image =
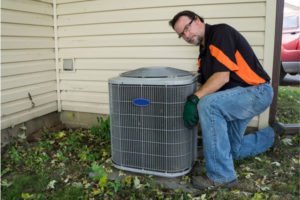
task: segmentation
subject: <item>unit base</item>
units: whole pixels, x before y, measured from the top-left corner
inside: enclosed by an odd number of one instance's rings
[[[180,172],[173,173],[161,172],[147,170],[141,169],[132,168],[128,167],[120,166],[114,163],[113,162],[113,166],[118,169],[122,170],[127,171],[138,173],[153,175],[162,177],[171,178],[182,176],[190,172],[192,168],[188,168],[187,170]]]

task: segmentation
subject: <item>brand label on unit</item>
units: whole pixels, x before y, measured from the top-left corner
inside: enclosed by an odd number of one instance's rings
[[[151,102],[147,99],[142,98],[138,98],[133,100],[132,99],[132,103],[137,106],[148,106],[150,103]]]

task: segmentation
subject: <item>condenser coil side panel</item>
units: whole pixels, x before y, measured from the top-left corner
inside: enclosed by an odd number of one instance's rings
[[[183,125],[182,115],[186,98],[196,90],[196,78],[191,75],[189,84],[183,85],[152,85],[134,84],[137,80],[130,83],[128,81],[124,85],[124,76],[109,82],[111,125],[112,158],[114,165],[118,168],[126,170],[170,177],[186,173],[190,170],[193,163],[196,158],[197,144],[196,146],[197,134],[197,128],[192,129],[188,129]],[[133,99],[146,99],[150,104],[146,106],[138,106],[133,103]]]

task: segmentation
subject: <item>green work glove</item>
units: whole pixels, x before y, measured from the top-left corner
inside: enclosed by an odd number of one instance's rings
[[[198,114],[197,105],[199,101],[199,99],[196,95],[192,94],[187,99],[184,109],[183,117],[184,121],[184,125],[188,128],[190,129],[197,125],[199,118]]]

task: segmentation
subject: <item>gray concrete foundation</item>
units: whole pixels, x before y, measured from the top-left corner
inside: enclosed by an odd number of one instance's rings
[[[60,124],[60,113],[56,112],[55,112],[42,116],[38,117],[23,123],[18,124],[13,127],[11,127],[1,130],[1,147],[3,147],[12,142],[17,140],[19,135],[24,134],[27,136],[38,131],[39,130],[45,127],[45,128],[49,128],[57,125]],[[25,129],[21,127],[25,127],[26,131]]]
[[[90,113],[79,112],[69,111],[62,111],[60,114],[60,119],[63,124],[65,124],[66,127],[71,128],[90,128],[93,126],[99,125],[98,124],[97,117],[103,117],[105,120],[108,116],[109,115]]]

